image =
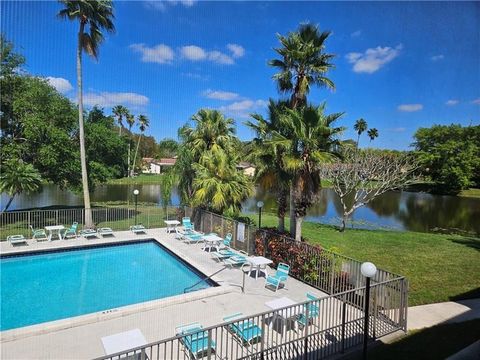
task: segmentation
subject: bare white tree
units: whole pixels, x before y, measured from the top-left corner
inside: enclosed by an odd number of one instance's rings
[[[343,208],[342,224],[339,231],[344,231],[349,218],[356,209],[368,203],[378,196],[388,191],[398,189],[415,181],[414,171],[418,166],[412,157],[407,154],[387,153],[371,150],[356,151],[348,148],[345,152],[342,162],[335,163],[323,166],[321,171],[323,179],[329,179],[332,183],[333,189],[339,198]]]

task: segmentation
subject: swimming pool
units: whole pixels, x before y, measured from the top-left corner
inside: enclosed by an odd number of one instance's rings
[[[0,261],[1,279],[1,315],[0,330],[7,330],[115,308],[132,304],[183,294],[185,288],[193,285],[205,276],[155,241],[151,240],[146,242],[91,247],[71,250],[18,256],[3,256]],[[194,288],[197,290],[215,285],[214,282],[204,282]]]

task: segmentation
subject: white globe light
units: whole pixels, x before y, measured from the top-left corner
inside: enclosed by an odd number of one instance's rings
[[[139,190],[137,189],[136,188],[133,192],[134,195],[139,195]]]
[[[366,277],[371,278],[376,275],[377,270],[376,266],[373,263],[369,262],[363,262],[361,266],[361,273]]]
[[[264,202],[262,201],[258,201],[257,203],[257,207],[260,208],[262,208],[264,206]]]

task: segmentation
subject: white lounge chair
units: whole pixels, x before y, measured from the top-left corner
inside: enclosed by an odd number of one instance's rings
[[[96,230],[92,229],[85,229],[81,231],[80,230],[80,235],[85,238],[88,239],[93,237],[97,237],[98,234]]]
[[[134,225],[130,226],[130,230],[136,234],[142,233],[146,233],[146,228],[141,224],[137,225]]]
[[[97,232],[103,237],[108,236],[114,236],[113,230],[111,228],[107,227],[101,227],[103,228],[99,228]]]
[[[27,245],[27,241],[23,235],[9,235],[11,236],[7,236],[7,241],[9,241],[10,242],[12,246],[24,243],[23,244]]]

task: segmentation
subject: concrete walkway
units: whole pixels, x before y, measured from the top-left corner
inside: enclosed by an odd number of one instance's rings
[[[437,325],[441,323],[450,323],[461,322],[480,318],[480,299],[472,299],[455,302],[447,302],[409,307],[408,310],[408,330],[414,330]]]

